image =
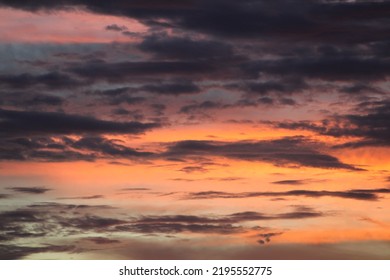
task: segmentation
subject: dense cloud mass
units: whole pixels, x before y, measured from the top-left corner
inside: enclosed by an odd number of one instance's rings
[[[347,147],[382,146],[390,146],[390,127],[389,123],[390,115],[390,104],[389,100],[384,100],[386,101],[373,103],[367,102],[358,105],[363,108],[363,114],[336,115],[317,123],[308,121],[273,123],[276,127],[297,130],[308,130],[316,132],[320,134],[336,137],[357,137],[361,140],[351,141],[335,147]]]
[[[355,170],[359,169],[352,166],[341,162],[336,158],[326,154],[323,154],[311,148],[311,143],[304,138],[298,137],[296,138],[286,138],[278,140],[252,142],[246,141],[233,143],[229,143],[210,141],[184,141],[176,143],[168,148],[166,155],[171,157],[206,156],[220,156],[228,158],[251,161],[261,161],[270,162],[276,165],[293,165],[323,168],[337,168]]]
[[[252,230],[244,224],[253,221],[315,218],[324,216],[326,214],[310,209],[305,209],[273,215],[269,215],[256,212],[242,212],[212,217],[191,215],[165,215],[130,217],[121,219],[113,218],[107,215],[99,216],[93,213],[102,212],[110,208],[103,205],[99,206],[79,205],[52,203],[34,204],[15,210],[0,213],[1,223],[0,240],[16,240],[22,238],[36,238],[48,236],[53,234],[62,235],[77,235],[81,233],[109,233],[113,234],[125,232],[143,234],[178,234],[188,232],[199,234],[234,235]],[[16,259],[39,252],[58,252],[75,250],[75,246],[56,246],[52,245],[43,247],[14,247],[5,244],[1,249],[2,255],[5,259]],[[121,241],[100,237],[92,237],[85,239],[100,245],[119,243]],[[65,209],[67,214],[60,215]]]
[[[29,134],[33,135],[68,134],[99,133],[123,133],[136,134],[145,132],[146,130],[155,128],[160,126],[159,124],[151,123],[143,124],[145,123],[131,122],[125,123],[101,120],[91,117],[76,115],[70,115],[62,113],[48,112],[36,112],[20,111],[0,110],[0,126],[2,135],[22,135]]]

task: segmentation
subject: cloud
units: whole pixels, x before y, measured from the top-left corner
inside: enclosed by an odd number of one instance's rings
[[[366,102],[359,104],[357,109],[364,108],[365,112],[361,114],[335,115],[323,120],[320,122],[304,121],[292,122],[271,122],[271,124],[279,128],[294,130],[307,130],[315,132],[319,134],[331,136],[338,138],[343,137],[347,138],[352,137],[362,138],[357,141],[351,141],[335,146],[335,148],[355,148],[369,146],[388,146],[390,143],[390,126],[388,120],[390,117],[390,100],[384,100],[380,102]]]
[[[75,248],[74,246],[63,246],[53,245],[33,247],[24,246],[10,245],[0,245],[0,259],[3,260],[13,260],[22,259],[22,258],[32,254],[51,252],[73,252]]]
[[[45,94],[28,91],[7,91],[0,93],[2,98],[0,105],[5,106],[13,106],[22,108],[27,109],[25,108],[30,108],[41,107],[39,108],[62,106],[65,102],[65,98],[49,94]]]
[[[68,75],[56,72],[52,72],[35,76],[27,73],[16,75],[0,75],[0,84],[2,88],[19,89],[30,89],[33,87],[39,86],[53,90],[74,88],[74,87],[83,85],[82,82],[73,78]]]
[[[183,81],[181,82],[168,83],[152,84],[148,84],[143,86],[138,90],[164,95],[170,95],[175,96],[183,94],[190,94],[199,93],[202,89],[195,84],[189,81]]]
[[[50,188],[42,187],[9,187],[11,188],[6,188],[12,190],[16,192],[26,193],[31,194],[42,194],[47,192],[51,190]]]
[[[282,232],[268,232],[270,233],[266,233],[258,234],[258,236],[262,238],[257,241],[258,243],[263,245],[264,244],[269,243],[273,237],[278,236],[284,233]]]
[[[116,24],[110,24],[112,25],[108,25],[104,28],[107,30],[112,31],[116,31],[120,32],[128,30],[129,29],[125,26],[120,26]]]
[[[114,159],[121,158],[133,160],[145,160],[153,157],[153,153],[139,151],[120,144],[120,141],[97,136],[91,136],[87,137],[82,137],[76,140],[68,137],[51,137],[13,138],[1,140],[2,147],[0,149],[0,159],[5,160],[22,160],[59,162],[66,161],[93,161],[97,159]]]
[[[0,109],[0,136],[21,135],[40,135],[61,134],[108,133],[139,134],[161,126],[160,124],[154,123],[124,122],[119,122],[95,119],[97,118],[78,115],[72,115],[63,113],[49,112],[23,111],[17,111]]]
[[[136,223],[129,225],[120,226],[116,227],[117,230],[122,231],[137,232],[146,234],[151,233],[176,233],[187,232],[209,234],[232,234],[242,232],[242,228],[238,226],[234,226],[229,224],[199,224],[193,223],[189,224],[175,223],[161,223],[158,222],[154,223]]]
[[[72,143],[72,147],[78,149],[99,152],[107,156],[127,158],[132,157],[147,157],[153,155],[153,153],[147,152],[140,152],[134,149],[129,148],[123,145],[116,143],[115,140],[109,140],[105,138],[101,137],[84,137]]]
[[[356,80],[361,81],[371,81],[384,80],[388,75],[390,68],[390,63],[376,59],[368,59],[344,57],[337,58],[321,57],[293,59],[282,59],[277,61],[265,60],[253,61],[249,62],[243,66],[243,70],[247,72],[248,75],[255,77],[266,74],[271,75],[293,77],[301,77],[331,81],[352,81]]]
[[[66,200],[70,199],[68,200],[79,199],[83,200],[100,199],[105,197],[102,195],[93,195],[91,196],[87,196],[71,197],[66,197],[58,198],[58,199],[62,200]]]
[[[159,76],[163,75],[184,78],[189,75],[193,76],[196,75],[200,77],[204,76],[208,73],[212,73],[216,71],[215,67],[206,62],[169,61],[151,61],[129,62],[104,62],[101,61],[97,62],[91,62],[74,64],[67,69],[66,70],[83,78],[93,81],[101,80],[111,82],[121,82],[125,80],[128,82],[133,81],[138,81],[141,79],[147,79],[153,76]]]
[[[147,191],[151,189],[149,188],[124,188],[120,190],[124,191]]]
[[[83,231],[88,230],[96,230],[98,231],[103,230],[108,231],[109,227],[127,223],[125,222],[127,221],[114,218],[110,218],[102,217],[94,215],[89,215],[89,214],[84,216],[65,219],[60,219],[59,223],[62,227],[69,228],[75,228],[75,229]]]
[[[388,30],[385,25],[381,25],[381,20],[386,19],[389,5],[388,1],[378,2],[355,2],[351,3],[339,2],[308,1],[304,3],[297,1],[290,1],[280,0],[271,2],[262,0],[240,1],[229,0],[221,1],[186,0],[182,1],[171,1],[168,5],[162,1],[154,1],[146,4],[140,1],[133,1],[129,3],[125,1],[116,1],[111,3],[95,2],[84,0],[73,1],[69,0],[60,2],[36,1],[19,0],[15,1],[1,0],[0,4],[16,8],[33,11],[44,9],[62,9],[69,6],[82,6],[91,11],[104,14],[126,16],[137,19],[154,28],[172,27],[181,30],[193,31],[216,36],[232,38],[259,38],[284,39],[292,42],[296,41],[350,43],[360,43],[370,41],[376,41],[383,36]]]
[[[120,243],[120,241],[118,240],[111,239],[103,237],[91,237],[83,239],[94,243],[100,245],[113,244]]]
[[[271,183],[273,184],[290,185],[299,185],[306,184],[307,180],[283,180],[281,181],[277,181]]]
[[[232,47],[228,44],[216,41],[193,39],[186,37],[171,37],[165,34],[153,34],[145,37],[138,47],[142,51],[154,54],[156,58],[191,60],[189,61],[202,59],[200,60],[227,59],[225,58],[231,59],[234,55]]]
[[[246,222],[274,220],[304,219],[321,217],[327,214],[308,208],[304,208],[278,214],[266,214],[258,212],[241,212],[225,215],[143,215],[128,217],[120,214],[121,218],[117,218],[118,212],[104,205],[85,205],[49,203],[34,204],[21,208],[0,213],[0,240],[16,240],[20,238],[34,238],[55,235],[59,237],[64,236],[92,233],[96,234],[129,232],[146,234],[177,233],[189,232],[201,234],[234,234],[246,232],[252,228],[245,225]],[[98,244],[107,244],[111,242],[101,238],[89,240]]]
[[[220,198],[229,199],[240,198],[263,197],[282,197],[300,196],[316,198],[326,196],[342,198],[349,199],[361,200],[374,201],[380,198],[377,194],[385,194],[390,193],[390,189],[353,189],[345,191],[323,191],[301,190],[294,190],[282,192],[250,192],[234,193],[214,191],[197,192],[189,193],[184,199],[213,199]]]
[[[223,182],[232,181],[238,181],[246,179],[242,177],[208,177],[204,178],[197,179],[179,178],[174,178],[170,180],[177,181],[191,182],[202,181],[219,181]]]
[[[337,158],[317,151],[312,148],[310,142],[301,137],[292,137],[275,140],[251,141],[226,142],[210,141],[196,141],[190,140],[178,142],[171,144],[163,155],[167,157],[182,158],[193,156],[207,156],[211,157],[215,156],[248,161],[260,161],[269,162],[278,166],[300,166],[335,169],[359,170],[359,168],[340,162]]]

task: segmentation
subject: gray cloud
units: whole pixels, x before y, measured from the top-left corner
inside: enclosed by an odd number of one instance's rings
[[[263,197],[285,197],[298,196],[311,197],[316,198],[326,196],[342,198],[360,200],[374,201],[380,198],[377,194],[386,194],[390,193],[390,189],[351,189],[353,190],[341,191],[326,191],[298,190],[294,190],[282,192],[250,192],[234,193],[214,191],[197,192],[191,193],[184,199],[211,199],[222,198],[229,199],[240,198]]]
[[[121,133],[138,134],[160,126],[160,124],[154,123],[148,123],[130,122],[124,123],[111,121],[101,120],[91,117],[76,115],[71,115],[63,113],[47,112],[21,111],[16,111],[0,109],[0,128],[2,132],[0,135],[4,135],[8,136],[13,135],[24,135],[28,134],[32,135],[37,134],[41,135],[46,134],[72,134],[95,133]]]
[[[167,151],[163,154],[167,157],[178,157],[180,158],[192,156],[216,156],[242,160],[251,161],[263,161],[272,163],[279,166],[287,166],[292,165],[322,168],[355,170],[359,170],[359,168],[340,162],[337,158],[317,151],[311,147],[310,142],[301,137],[293,137],[291,138],[285,138],[277,140],[253,141],[226,142],[210,141],[183,141],[175,143],[169,146]]]
[[[31,194],[42,194],[47,192],[51,190],[50,188],[42,187],[36,186],[38,187],[12,187],[6,188],[12,190],[16,192],[26,193]]]

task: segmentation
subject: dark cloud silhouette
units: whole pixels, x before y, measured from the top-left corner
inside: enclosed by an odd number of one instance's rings
[[[278,236],[284,233],[282,232],[268,232],[270,233],[266,233],[258,234],[258,236],[262,238],[257,241],[258,243],[263,245],[264,244],[269,243],[273,237]]]
[[[282,192],[250,192],[234,193],[214,191],[198,192],[191,193],[184,199],[211,199],[222,198],[229,199],[240,198],[263,197],[281,197],[300,196],[317,198],[318,197],[328,196],[342,198],[360,200],[374,201],[380,198],[377,194],[385,194],[390,193],[390,189],[351,189],[353,190],[341,191],[326,191],[298,190],[294,190]]]
[[[50,188],[42,187],[36,186],[38,187],[14,187],[6,188],[12,190],[16,192],[26,193],[31,194],[42,194],[47,192],[51,190]]]
[[[83,239],[92,242],[99,245],[114,244],[120,243],[120,241],[119,240],[111,239],[103,237],[91,237]]]
[[[86,196],[72,197],[62,197],[57,199],[65,200],[69,200],[78,199],[85,200],[100,199],[105,197],[102,195],[94,195],[90,196]]]
[[[108,25],[104,28],[107,30],[112,31],[116,31],[120,32],[128,30],[129,29],[125,26],[120,26],[116,24],[110,24],[112,25]]]
[[[65,103],[65,98],[53,95],[39,93],[35,93],[30,91],[8,91],[6,92],[1,92],[0,94],[1,98],[0,105],[7,106],[13,106],[22,108],[41,107],[45,108],[46,107],[51,107],[60,106]]]
[[[240,212],[227,215],[146,215],[126,218],[122,213],[120,218],[115,217],[118,212],[110,212],[114,209],[104,205],[84,205],[52,203],[31,204],[25,207],[0,213],[0,240],[8,241],[23,238],[36,238],[55,234],[59,237],[64,236],[91,233],[99,234],[129,232],[146,234],[175,233],[189,232],[203,234],[235,234],[247,231],[252,228],[245,226],[245,222],[268,220],[299,219],[315,218],[327,215],[309,208],[303,208],[288,212],[277,214],[265,214],[258,212]],[[114,242],[102,237],[96,237],[88,240],[97,244],[109,244]]]
[[[0,109],[0,136],[4,135],[8,136],[13,135],[30,135],[65,134],[103,133],[112,133],[137,134],[146,132],[148,130],[161,126],[160,124],[152,123],[126,122],[126,123],[96,119],[96,118],[78,115],[72,115],[63,113],[49,112],[21,111],[16,111]]]
[[[153,1],[146,3],[139,1],[133,1],[129,3],[125,1],[117,1],[110,3],[99,1],[77,0],[70,0],[58,2],[38,1],[17,0],[19,1],[2,0],[0,4],[15,8],[34,11],[42,9],[61,9],[71,5],[83,6],[94,12],[132,17],[138,19],[152,27],[172,27],[183,30],[190,30],[218,36],[234,38],[267,38],[288,40],[293,42],[300,41],[346,43],[360,43],[370,41],[376,41],[388,32],[388,28],[380,24],[382,20],[388,18],[389,3],[385,1],[381,2],[356,2],[352,3],[340,2],[307,1],[303,4],[299,1],[290,1],[280,0],[271,2],[262,0],[247,0],[238,2],[233,0],[217,1],[190,0],[180,1],[172,1],[168,4],[162,1]]]
[[[153,153],[147,152],[140,152],[134,149],[129,148],[125,146],[115,142],[115,140],[111,140],[101,137],[84,137],[72,143],[72,147],[79,149],[83,149],[91,151],[99,152],[105,155],[116,157],[121,157],[125,158],[132,157],[147,157],[153,155]]]
[[[69,228],[74,228],[78,230],[84,231],[89,230],[98,230],[96,231],[102,230],[109,231],[109,228],[116,225],[124,224],[127,222],[124,220],[122,220],[114,218],[109,218],[92,215],[84,215],[86,216],[77,217],[66,219],[60,219],[59,223],[62,227]]]
[[[83,85],[83,82],[80,81],[73,78],[68,75],[55,72],[39,75],[35,76],[31,74],[26,73],[17,75],[0,75],[0,84],[2,88],[21,89],[29,89],[36,86],[42,86],[51,89],[67,89]]]
[[[288,185],[299,185],[306,184],[307,180],[281,180],[283,181],[278,181],[272,182],[273,184]]]
[[[195,173],[200,172],[198,173],[203,173],[208,171],[208,169],[202,166],[186,166],[182,168],[178,171],[181,171],[187,173]]]
[[[195,233],[218,234],[232,234],[242,232],[242,227],[230,225],[231,224],[201,224],[193,223],[189,224],[175,223],[162,223],[157,222],[153,223],[136,223],[129,225],[120,226],[116,227],[117,230],[122,231],[137,232],[146,234],[151,233],[171,233],[191,232]]]
[[[234,54],[231,46],[225,43],[215,41],[192,39],[188,37],[170,37],[165,34],[156,34],[145,37],[144,39],[138,46],[140,50],[154,54],[158,58],[180,59],[187,60],[208,59],[206,60],[215,59],[222,59],[227,58],[231,59]]]
[[[280,166],[304,166],[322,168],[329,168],[353,170],[360,170],[352,165],[345,164],[341,162],[336,158],[332,156],[318,152],[312,148],[309,142],[305,139],[301,137],[294,137],[292,138],[285,138],[277,140],[261,141],[243,141],[228,143],[230,142],[206,141],[183,141],[175,143],[169,146],[167,151],[163,155],[170,157],[209,156],[216,156],[249,161],[265,161]]]
[[[195,113],[199,111],[214,109],[215,109],[227,108],[228,106],[223,104],[219,102],[209,101],[204,101],[204,102],[188,105],[184,106],[180,109],[180,113],[184,113],[188,114]]]
[[[183,82],[168,83],[154,84],[150,84],[142,86],[139,90],[154,93],[165,95],[169,95],[176,96],[182,94],[190,94],[199,93],[202,89],[195,84],[189,81],[181,81]]]
[[[93,81],[96,80],[102,80],[111,82],[132,81],[138,81],[141,79],[150,79],[151,76],[171,76],[181,78],[191,75],[191,76],[196,75],[200,77],[204,76],[208,73],[213,73],[217,71],[214,66],[206,62],[169,61],[151,61],[129,62],[123,62],[113,63],[101,61],[97,62],[93,62],[81,63],[73,65],[67,69],[67,71]]]
[[[361,140],[350,142],[335,146],[337,148],[353,148],[369,146],[386,146],[390,145],[390,126],[388,120],[390,117],[390,100],[386,100],[376,103],[372,103],[366,102],[357,106],[365,109],[365,111],[361,114],[337,115],[323,120],[319,123],[309,121],[287,122],[271,122],[271,124],[279,128],[282,128],[294,130],[309,130],[323,135],[327,135],[335,137],[359,137]]]
[[[223,234],[233,234],[247,231],[248,229],[239,224],[241,223],[251,221],[290,219],[301,219],[321,217],[325,215],[323,213],[310,210],[305,211],[297,211],[273,215],[268,215],[256,212],[242,212],[224,216],[207,217],[203,216],[186,215],[158,216],[145,216],[138,219],[127,225],[120,225],[116,227],[116,230],[122,231],[139,232],[148,234],[153,233],[178,233],[185,232]]]
[[[137,160],[143,159],[145,160],[152,157],[154,153],[138,151],[120,144],[117,140],[97,136],[83,137],[76,140],[66,137],[57,138],[51,137],[17,138],[5,139],[0,141],[2,148],[0,148],[0,159],[5,160],[23,160],[59,162],[64,161],[93,161],[100,158],[112,159],[113,158],[123,158]]]
[[[74,246],[64,246],[52,245],[33,247],[22,246],[12,245],[0,245],[0,259],[3,260],[13,260],[22,259],[22,258],[32,254],[40,253],[53,252],[73,252],[75,248]]]

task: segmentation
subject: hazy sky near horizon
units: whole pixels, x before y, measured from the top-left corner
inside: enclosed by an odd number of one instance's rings
[[[0,259],[390,259],[390,83],[390,2],[386,1],[202,0],[99,1],[77,0],[52,1],[0,0]]]

